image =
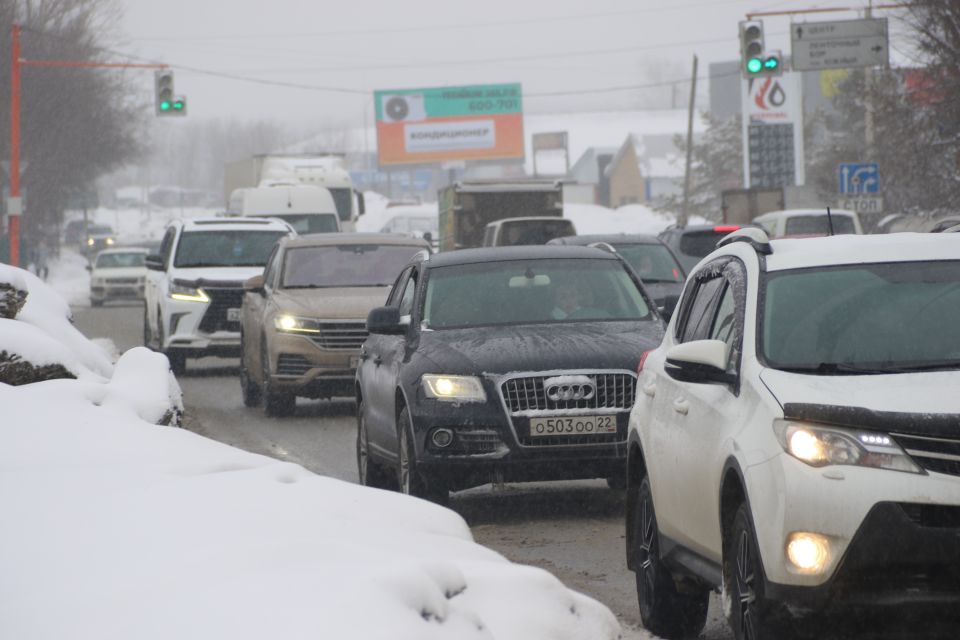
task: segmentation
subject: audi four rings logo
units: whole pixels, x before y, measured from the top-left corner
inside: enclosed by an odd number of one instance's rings
[[[595,387],[593,383],[587,382],[582,383],[574,383],[552,384],[546,387],[546,394],[548,399],[552,401],[571,401],[588,400],[593,398],[595,394]]]

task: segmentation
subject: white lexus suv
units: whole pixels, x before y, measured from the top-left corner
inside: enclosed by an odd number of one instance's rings
[[[280,238],[296,234],[288,224],[278,219],[216,217],[174,221],[167,228],[157,255],[148,256],[146,260],[148,271],[145,290],[144,344],[166,354],[175,373],[183,372],[187,357],[217,356],[234,357],[240,354],[240,310],[244,291],[243,284],[249,278],[261,274],[275,245]]]
[[[960,241],[951,234],[898,234],[770,241],[761,229],[745,229],[730,235],[692,271],[661,346],[645,355],[640,364],[637,400],[630,416],[627,505],[627,558],[636,580],[641,617],[647,629],[665,638],[694,637],[704,625],[710,590],[721,589],[726,615],[737,639],[788,638],[809,626],[836,625],[864,611],[898,614],[902,607],[939,615],[960,610]]]

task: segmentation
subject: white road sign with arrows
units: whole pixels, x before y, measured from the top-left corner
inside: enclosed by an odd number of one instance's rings
[[[887,64],[889,59],[887,21],[883,18],[825,22],[795,23],[791,25],[791,60],[792,68],[797,71],[876,66]]]

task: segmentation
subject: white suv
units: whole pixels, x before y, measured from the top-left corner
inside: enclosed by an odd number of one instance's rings
[[[232,357],[240,354],[240,309],[244,292],[243,283],[251,277],[261,274],[274,246],[280,238],[296,234],[288,224],[277,219],[216,217],[172,222],[167,228],[157,255],[148,256],[146,262],[148,272],[145,291],[144,344],[167,354],[174,373],[182,373],[187,357],[216,356]]]
[[[630,416],[627,506],[627,557],[636,578],[641,616],[649,631],[668,638],[695,636],[704,625],[709,591],[722,588],[724,608],[736,638],[787,638],[810,623],[832,624],[856,608],[906,605],[943,614],[960,606],[960,241],[942,234],[900,234],[772,241],[759,229],[745,229],[730,235],[692,271],[661,346],[640,360],[637,400]]]

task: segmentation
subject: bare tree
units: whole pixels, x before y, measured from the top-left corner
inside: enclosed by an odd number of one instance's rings
[[[64,207],[74,194],[90,190],[95,179],[136,156],[139,150],[138,129],[146,110],[135,102],[126,73],[118,70],[28,67],[22,73],[21,128],[22,158],[27,164],[22,183],[27,193],[24,229],[28,236],[59,223]],[[23,26],[22,54],[25,59],[47,59],[89,61],[103,61],[109,58],[101,44],[111,32],[119,15],[118,4],[113,0],[0,0],[0,123],[9,123],[11,26],[18,23]],[[0,129],[0,154],[9,157],[9,129],[5,126]]]

